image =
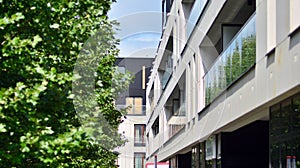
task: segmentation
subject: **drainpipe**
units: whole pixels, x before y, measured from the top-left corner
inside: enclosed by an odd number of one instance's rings
[[[155,155],[154,162],[154,168],[157,168],[157,155]]]

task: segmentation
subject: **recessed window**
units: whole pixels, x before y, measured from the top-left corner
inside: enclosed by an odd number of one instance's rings
[[[179,114],[180,104],[179,99],[173,99],[173,106],[172,115],[174,116],[178,116]]]
[[[135,124],[134,127],[134,145],[137,146],[145,146],[145,128],[146,128],[145,124]]]
[[[159,116],[154,122],[152,126],[153,135],[156,136],[159,132]]]
[[[145,153],[134,153],[134,168],[144,168],[145,162]]]

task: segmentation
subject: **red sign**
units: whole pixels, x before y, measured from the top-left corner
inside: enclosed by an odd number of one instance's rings
[[[165,162],[158,162],[157,164],[157,168],[169,168],[169,163]],[[146,168],[155,168],[155,167],[154,163],[146,163]]]

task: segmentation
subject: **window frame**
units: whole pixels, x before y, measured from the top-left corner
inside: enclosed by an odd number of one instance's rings
[[[137,158],[142,158],[142,163],[141,168],[143,168],[144,168],[145,164],[145,158],[146,154],[143,152],[134,152],[134,160],[133,158],[134,162],[134,168],[140,168],[140,167],[135,164],[137,164],[136,161]],[[136,157],[138,156],[143,156],[141,157]]]
[[[146,125],[144,124],[134,124],[134,146],[145,146],[146,144],[145,138],[146,136]],[[143,142],[137,142],[137,128],[139,129],[140,127],[141,131],[141,133],[142,134],[138,135],[139,139],[143,140],[141,141]]]

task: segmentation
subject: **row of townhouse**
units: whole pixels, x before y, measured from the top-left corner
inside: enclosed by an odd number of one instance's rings
[[[146,90],[147,121],[146,126],[146,162],[154,162],[155,156],[159,162],[168,162],[171,168],[260,168],[269,167],[280,168],[296,166],[300,167],[300,27],[300,0],[162,0],[163,16],[162,35]]]

